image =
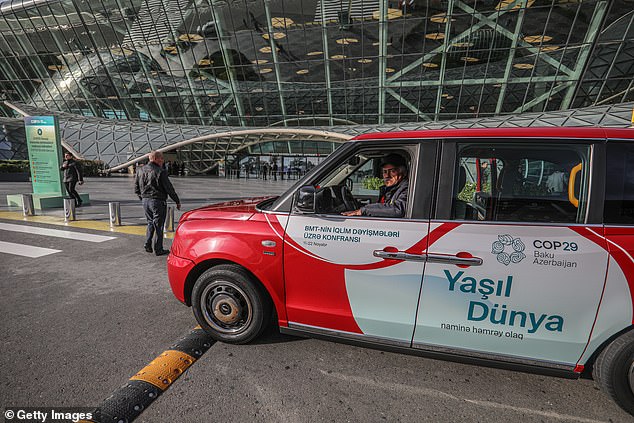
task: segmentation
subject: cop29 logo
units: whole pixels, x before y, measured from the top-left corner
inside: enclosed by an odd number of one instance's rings
[[[523,260],[526,256],[524,253],[525,245],[520,238],[513,238],[511,235],[505,234],[503,235],[498,235],[498,240],[493,242],[491,254],[496,255],[497,261],[507,266],[511,263],[518,263]]]

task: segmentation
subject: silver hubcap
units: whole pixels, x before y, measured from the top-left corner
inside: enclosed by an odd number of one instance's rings
[[[207,323],[216,331],[223,334],[237,334],[245,330],[250,324],[252,320],[252,305],[245,292],[233,283],[228,281],[214,281],[205,288],[200,299],[201,310]]]

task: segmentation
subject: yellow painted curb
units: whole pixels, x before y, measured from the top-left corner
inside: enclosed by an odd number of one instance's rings
[[[147,366],[141,370],[129,380],[140,380],[151,384],[164,391],[190,366],[196,361],[194,357],[182,352],[174,350],[167,350],[157,357]]]
[[[109,222],[90,220],[79,220],[66,222],[61,218],[53,216],[25,216],[21,213],[17,212],[0,211],[0,219],[15,220],[27,222],[40,223],[95,230],[100,231],[129,234],[134,235],[145,236],[146,232],[146,225],[129,225],[110,227]],[[175,233],[171,232],[164,232],[164,238],[173,239]]]

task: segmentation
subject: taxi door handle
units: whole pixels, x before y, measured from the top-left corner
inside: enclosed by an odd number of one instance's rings
[[[423,253],[424,254],[413,254],[400,251],[384,250],[374,250],[372,254],[376,257],[387,259],[403,260],[412,261],[423,261],[423,262],[427,260],[427,254]]]
[[[415,254],[399,251],[393,248],[388,247],[382,250],[374,250],[373,255],[380,258],[389,259],[411,261],[418,261],[434,263],[459,265],[468,266],[479,266],[483,264],[483,260],[478,257],[462,257],[454,255],[427,253]]]
[[[436,254],[432,253],[427,253],[427,262],[433,263],[450,264],[468,266],[479,266],[483,264],[482,258],[476,257],[461,256],[455,255]]]

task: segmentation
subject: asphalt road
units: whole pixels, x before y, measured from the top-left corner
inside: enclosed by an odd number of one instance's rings
[[[452,363],[355,347],[323,341],[289,337],[272,330],[256,344],[237,346],[216,343],[136,420],[144,422],[301,422],[324,421],[377,422],[381,421],[428,422],[611,422],[634,421],[617,407],[588,380],[569,380]],[[175,341],[197,325],[190,310],[173,299],[166,277],[165,258],[144,253],[141,236],[114,234],[117,238],[97,243],[0,230],[0,241],[61,250],[35,259],[0,252],[1,283],[0,314],[3,335],[0,368],[0,406],[96,406]],[[113,235],[106,232],[70,229],[74,232]],[[61,229],[65,227],[27,224],[33,226]],[[0,224],[24,224],[6,220]]]

